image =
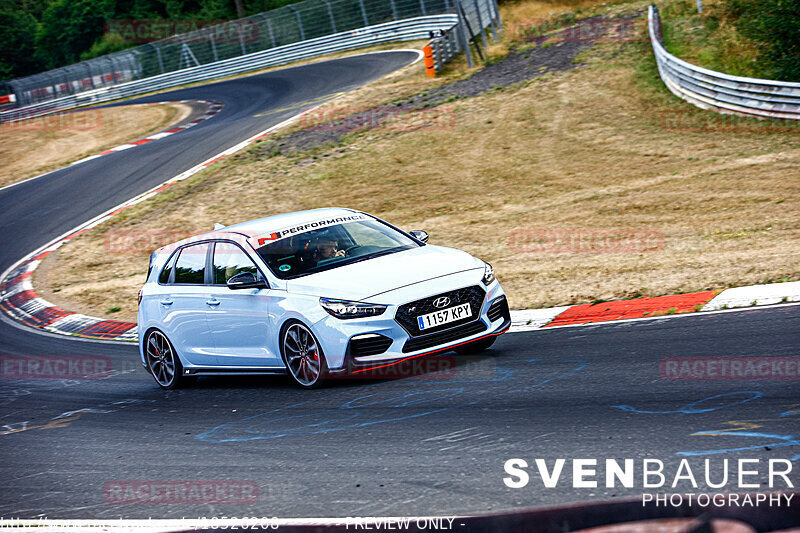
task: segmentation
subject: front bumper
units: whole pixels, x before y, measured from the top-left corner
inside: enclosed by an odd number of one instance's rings
[[[462,345],[506,332],[511,323],[505,294],[496,280],[487,287],[482,287],[486,294],[474,319],[464,323],[455,323],[453,327],[436,328],[433,333],[424,335],[417,331],[410,331],[397,320],[397,312],[402,305],[391,305],[383,315],[366,319],[340,320],[333,317],[323,319],[312,327],[322,345],[330,374],[352,374],[389,366],[414,358],[450,351]],[[463,285],[458,287],[448,287],[438,293],[464,289]]]

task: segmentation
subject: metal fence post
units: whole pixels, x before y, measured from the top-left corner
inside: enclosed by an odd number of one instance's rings
[[[485,31],[480,12],[480,7],[477,0],[473,0],[473,4],[474,6],[477,19],[478,26],[478,30],[480,33],[483,46],[484,50],[488,50],[488,44],[486,38]]]
[[[424,0],[420,0],[420,5],[421,13],[424,17],[427,14]]]
[[[396,8],[395,0],[390,0],[391,8],[393,16],[393,20],[397,21],[398,20],[398,16]]]
[[[365,26],[369,26],[369,22],[366,10],[364,3],[364,0],[359,0],[361,10],[363,18],[364,24]]]
[[[323,1],[327,6],[328,11],[333,33],[338,33],[332,8],[329,0],[323,0]]]
[[[49,77],[48,84],[51,86],[53,93],[54,96],[58,94],[56,81],[53,79],[54,75],[50,75]],[[68,90],[72,88],[68,86]]]
[[[500,31],[502,31],[502,22],[497,1],[498,0],[487,0],[490,1],[493,8],[494,13],[496,17],[497,26]]]
[[[209,37],[211,45],[213,57],[215,62],[219,60],[217,50],[213,33],[209,33]]]
[[[155,49],[156,51],[158,61],[160,68],[162,74],[165,73],[165,70],[162,56],[160,48],[157,44],[153,43],[151,43]]]
[[[463,47],[465,51],[468,63],[468,67],[471,68],[473,67],[473,63],[470,49],[469,48],[469,40],[466,34],[465,19],[463,9],[461,9],[461,0],[454,0],[456,3],[459,21],[458,25],[458,29],[461,39]]]
[[[87,62],[83,62],[83,65],[86,70],[87,71],[90,83],[93,89],[97,87],[94,81],[94,78],[93,73],[91,67]]]
[[[271,42],[271,46],[274,48],[276,45],[276,43],[270,18],[266,18],[267,27]]]
[[[496,26],[494,13],[492,7],[491,0],[488,4],[488,12],[489,20],[492,31],[493,37],[495,44],[499,43],[498,39],[498,35]]]
[[[299,12],[296,8],[291,5],[287,5],[286,7],[290,10],[295,13],[296,17],[301,38],[301,40],[306,40],[301,17]]]
[[[246,55],[248,53],[247,52],[243,35],[243,31],[242,30],[241,25],[237,25],[239,36],[240,46],[241,44],[242,55]]]

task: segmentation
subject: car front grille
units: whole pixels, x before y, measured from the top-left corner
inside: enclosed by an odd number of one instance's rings
[[[427,336],[436,332],[448,330],[479,319],[480,313],[486,294],[480,286],[471,286],[431,296],[402,305],[397,310],[395,320],[408,332],[411,337]],[[447,297],[451,301],[443,309],[466,303],[470,303],[471,316],[464,319],[420,331],[417,321],[418,316],[441,310],[433,305],[434,301],[442,297]]]
[[[377,334],[372,334],[351,338],[349,345],[349,353],[354,356],[362,356],[375,355],[383,353],[388,349],[393,342],[391,338]]]
[[[510,320],[510,313],[508,304],[507,300],[505,296],[501,296],[492,303],[487,313],[489,320],[493,322],[501,318],[508,320]]]
[[[483,332],[487,329],[486,325],[481,319],[476,321],[425,336],[409,339],[405,344],[403,348],[404,353],[411,352],[451,342]]]

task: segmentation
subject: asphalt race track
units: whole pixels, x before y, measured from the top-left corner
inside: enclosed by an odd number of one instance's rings
[[[642,493],[639,476],[634,489],[603,487],[603,468],[598,468],[599,489],[573,489],[569,459],[662,459],[670,473],[683,457],[695,466],[710,458],[714,480],[721,478],[722,459],[791,459],[795,466],[793,480],[800,481],[800,385],[797,379],[723,380],[665,379],[662,370],[666,358],[684,357],[797,356],[800,352],[800,305],[782,306],[505,334],[483,357],[457,358],[446,355],[403,368],[411,374],[395,379],[338,381],[320,390],[300,391],[282,377],[201,378],[195,386],[177,391],[163,392],[139,364],[136,346],[47,336],[0,321],[0,355],[101,356],[114,370],[102,380],[0,379],[0,516],[65,518],[389,516],[466,514],[565,502],[607,499]],[[0,270],[67,230],[301,110],[308,102],[361,85],[411,62],[417,55],[401,52],[337,60],[158,95],[144,101],[191,99],[221,100],[226,106],[217,116],[176,135],[51,174],[0,192],[2,239]],[[253,499],[237,503],[157,504],[120,500],[111,489],[131,481],[231,481],[258,487]],[[529,486],[512,490],[503,484],[503,463],[510,458],[569,460],[557,488],[544,488],[533,467]],[[753,480],[767,481],[764,468]],[[676,492],[668,485],[652,492]]]

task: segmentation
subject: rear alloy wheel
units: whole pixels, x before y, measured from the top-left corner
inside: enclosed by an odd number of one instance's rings
[[[293,322],[283,331],[281,346],[284,359],[289,375],[298,386],[305,388],[315,388],[322,384],[327,370],[323,354],[313,334],[306,326],[299,322]]]
[[[493,335],[488,337],[471,342],[458,347],[454,350],[459,354],[464,355],[473,355],[484,351],[490,347],[495,341],[497,337]]]
[[[190,380],[183,376],[183,368],[177,355],[173,347],[164,334],[157,330],[153,330],[148,335],[145,341],[145,347],[147,367],[160,387],[167,390],[179,388],[186,385]]]

